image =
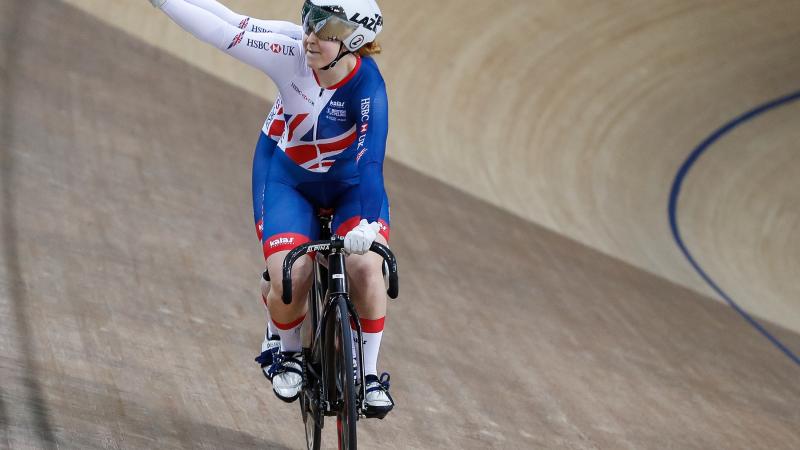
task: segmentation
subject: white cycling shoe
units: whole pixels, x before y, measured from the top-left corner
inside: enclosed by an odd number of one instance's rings
[[[369,418],[377,418],[382,419],[390,412],[394,405],[394,401],[389,393],[389,383],[390,377],[388,373],[383,373],[380,378],[372,374],[366,375],[365,380],[366,384],[365,401],[365,416]]]
[[[267,379],[272,380],[272,375],[270,372],[273,362],[277,361],[279,357],[277,356],[280,350],[280,338],[276,335],[268,336],[266,334],[261,347],[261,354],[254,359],[259,364],[263,373]]]
[[[269,370],[271,376],[274,394],[280,399],[286,402],[292,402],[297,399],[301,390],[303,381],[302,374],[302,354],[298,352],[294,353],[287,352],[277,354],[279,360],[274,363]]]

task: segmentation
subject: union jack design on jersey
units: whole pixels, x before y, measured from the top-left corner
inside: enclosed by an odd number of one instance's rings
[[[272,108],[265,121],[262,130],[263,133],[275,141],[279,141],[284,132],[286,123],[283,115],[284,113],[281,96],[278,96],[275,103]]]
[[[325,172],[336,162],[332,158],[342,153],[356,141],[356,128],[354,124],[351,129],[338,136],[317,140],[315,146],[313,143],[296,145],[285,149],[286,153],[295,163],[308,170],[316,172]]]

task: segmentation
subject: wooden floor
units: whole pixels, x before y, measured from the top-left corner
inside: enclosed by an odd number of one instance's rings
[[[261,121],[270,105],[59,1],[0,1],[0,237],[0,448],[301,448],[304,444],[298,406],[280,403],[252,360],[259,349],[264,323],[257,282],[262,262],[249,211],[249,163]],[[358,436],[364,448],[605,448],[800,449],[800,386],[798,368],[727,306],[510,214],[398,163],[388,162],[385,171],[392,204],[392,245],[401,263],[401,297],[391,304],[379,367],[391,372],[397,408],[385,421],[361,421]],[[771,326],[778,337],[793,348],[800,348],[799,334]],[[332,422],[328,424],[325,446],[334,447]]]
[[[799,26],[800,2],[793,0],[599,0],[511,0],[480,2],[465,7],[463,0],[380,0],[386,23],[380,39],[384,52],[377,58],[388,86],[392,132],[389,137],[389,158],[583,244],[705,295],[723,299],[694,270],[676,244],[666,210],[679,169],[695,147],[728,122],[765,103],[800,91]],[[686,174],[674,216],[690,251],[706,273],[734,300],[752,315],[800,333],[800,240],[795,230],[800,229],[800,162],[797,150],[800,100],[739,123],[709,147]],[[276,90],[264,74],[195,39],[144,1],[63,0],[269,102]],[[298,20],[299,1],[223,0],[232,10],[260,18]]]

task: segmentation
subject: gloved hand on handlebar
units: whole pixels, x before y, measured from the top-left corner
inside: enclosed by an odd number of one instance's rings
[[[381,228],[380,224],[377,222],[373,222],[369,223],[366,219],[362,219],[359,224],[352,230],[347,233],[344,239],[344,248],[347,253],[353,254],[353,253],[361,255],[367,253]]]

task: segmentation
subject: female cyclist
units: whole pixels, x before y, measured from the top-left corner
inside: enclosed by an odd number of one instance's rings
[[[198,38],[265,72],[277,85],[282,102],[285,127],[270,161],[263,201],[263,246],[269,276],[279,280],[282,262],[290,249],[318,237],[319,226],[316,214],[319,208],[333,208],[333,231],[344,238],[351,289],[364,334],[364,369],[367,376],[366,402],[368,416],[382,417],[392,409],[393,401],[388,392],[388,373],[378,379],[376,366],[384,324],[386,305],[381,257],[367,251],[374,240],[387,245],[389,233],[389,206],[384,187],[382,170],[388,126],[387,101],[384,83],[375,61],[369,55],[380,50],[374,40],[384,24],[375,0],[306,0],[301,12],[304,34],[301,42],[277,33],[256,33],[240,29],[186,0],[149,0],[175,22]],[[295,401],[302,385],[300,327],[305,315],[306,304],[304,300],[311,285],[311,259],[299,260],[293,271],[293,297],[291,305],[281,303],[282,285],[272,285],[267,297],[272,322],[280,336],[282,356],[272,369],[274,393],[284,401]]]

